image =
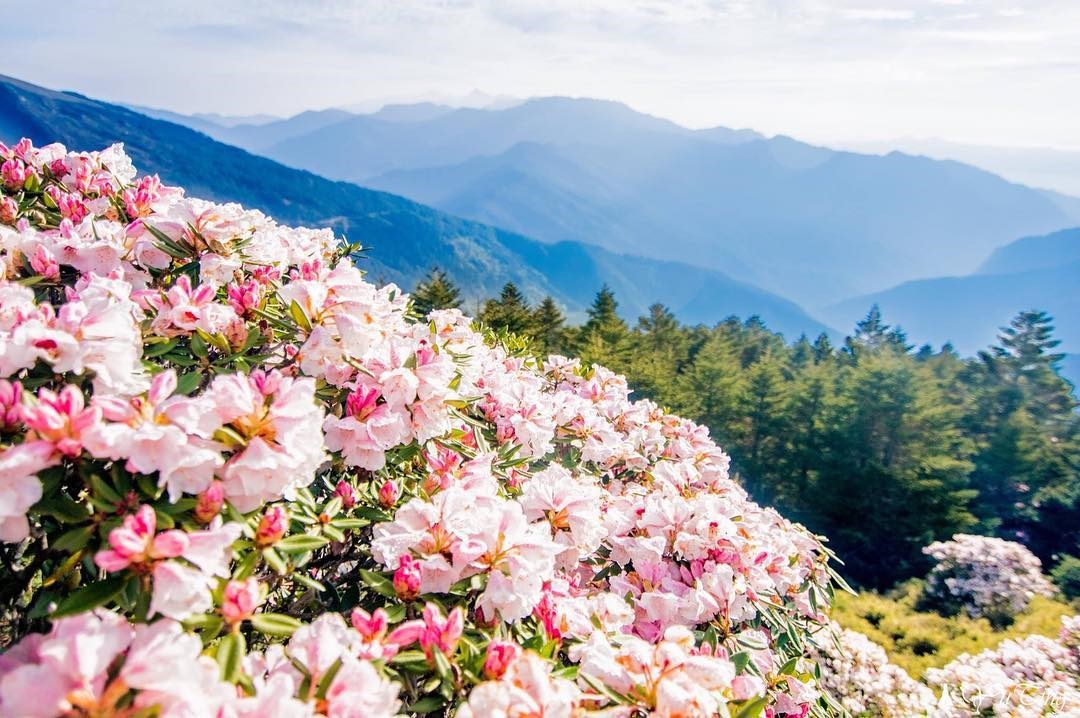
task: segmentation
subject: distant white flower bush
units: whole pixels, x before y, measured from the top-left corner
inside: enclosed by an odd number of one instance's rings
[[[850,715],[862,718],[908,718],[931,715],[936,703],[936,698],[931,690],[911,677],[900,667],[890,662],[884,649],[859,632],[834,626],[835,642],[830,634],[820,635],[814,657],[822,672],[821,685]]]
[[[1015,718],[1032,718],[1044,716],[1080,716],[1080,665],[1077,660],[1076,646],[1080,631],[1080,616],[1063,619],[1064,627],[1059,641],[1041,636],[1030,636],[1017,640],[1005,640],[995,648],[974,655],[963,654],[943,668],[927,670],[926,678],[930,685],[942,691],[942,701],[935,718],[978,718],[992,716]]]
[[[924,548],[924,552],[937,561],[927,578],[925,598],[936,606],[951,612],[965,611],[970,617],[1011,618],[1025,609],[1036,595],[1050,596],[1054,594],[1053,586],[1041,571],[1041,561],[1022,544],[991,537],[957,534],[951,541],[934,543]]]

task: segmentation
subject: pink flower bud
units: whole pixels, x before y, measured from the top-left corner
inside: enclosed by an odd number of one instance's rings
[[[288,517],[285,509],[279,504],[268,508],[261,518],[256,531],[255,542],[259,549],[274,545],[283,537],[287,529]]]
[[[254,279],[241,284],[230,284],[227,288],[227,301],[241,317],[245,317],[261,306],[265,290],[263,285]]]
[[[514,643],[495,640],[488,644],[483,670],[485,676],[490,680],[497,680],[501,678],[509,667],[521,654],[521,648]]]
[[[262,602],[262,594],[259,582],[253,576],[241,581],[230,581],[224,588],[221,611],[224,618],[229,624],[236,624],[251,617]]]
[[[18,215],[18,205],[12,197],[4,196],[0,196],[0,223],[9,224],[14,224]]]
[[[224,483],[214,480],[206,490],[198,495],[194,513],[195,519],[202,524],[208,524],[219,515],[223,507],[225,499],[224,494]]]
[[[399,495],[399,491],[397,485],[390,480],[386,480],[379,489],[379,501],[382,506],[388,508],[393,507],[397,502]]]
[[[17,189],[22,187],[27,177],[27,169],[24,163],[17,159],[13,158],[5,161],[0,167],[0,178],[7,187],[11,189]]]
[[[22,423],[20,408],[21,407],[23,390],[21,383],[4,380],[0,380],[0,431],[12,431],[19,427]]]
[[[346,509],[351,509],[357,504],[357,496],[354,488],[344,480],[340,480],[335,487],[335,495],[341,498],[342,506]]]
[[[414,599],[419,596],[422,576],[422,567],[419,561],[407,554],[400,557],[399,568],[393,573],[393,586],[399,598],[406,600]]]
[[[35,249],[30,257],[30,264],[32,269],[39,275],[49,280],[55,280],[59,278],[60,274],[60,267],[53,253],[43,245],[38,245]]]

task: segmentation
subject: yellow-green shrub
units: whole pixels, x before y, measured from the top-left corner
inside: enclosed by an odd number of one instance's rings
[[[961,653],[973,653],[995,646],[1006,638],[1016,638],[1032,634],[1056,637],[1060,628],[1060,617],[1077,612],[1066,603],[1046,597],[1035,597],[1025,612],[1016,616],[1014,623],[1004,630],[996,631],[985,618],[973,619],[963,615],[944,617],[936,613],[916,610],[922,590],[922,581],[912,580],[883,595],[869,591],[855,596],[838,594],[832,616],[840,625],[861,632],[884,647],[892,661],[904,668],[915,678],[919,678],[927,668],[943,666]]]

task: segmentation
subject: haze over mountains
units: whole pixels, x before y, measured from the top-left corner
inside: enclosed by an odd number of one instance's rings
[[[399,194],[452,213],[547,241],[584,241],[618,252],[683,261],[719,270],[814,309],[915,278],[972,272],[992,250],[1022,235],[1046,232],[1080,223],[1080,207],[1050,193],[1023,187],[968,165],[894,153],[884,156],[832,151],[784,137],[765,138],[750,130],[691,130],[612,102],[554,97],[534,99],[504,110],[453,109],[435,105],[395,106],[374,114],[340,118],[331,111],[308,113],[265,125],[222,128],[214,136],[292,166]]]
[[[1075,197],[1080,196],[1080,149],[1063,149],[1037,146],[1019,147],[967,144],[931,138],[901,138],[893,140],[872,142],[838,143],[838,146],[855,151],[884,154],[894,150],[941,159],[951,159],[967,163],[1029,186],[1047,189]]]
[[[1080,227],[1043,236],[1022,238],[995,251],[975,273],[967,276],[934,278],[910,281],[880,292],[848,299],[823,311],[825,319],[840,322],[876,303],[890,323],[902,326],[912,340],[937,346],[950,341],[961,354],[969,355],[994,342],[997,328],[1005,325],[1022,308],[1046,309],[1055,319],[1056,335],[1065,349],[1075,352],[1080,348]]]
[[[664,302],[688,322],[713,322],[732,313],[743,317],[758,314],[770,325],[794,338],[803,332],[813,335],[828,329],[793,303],[717,272],[672,261],[660,262],[615,254],[591,245],[569,242],[546,244],[482,224],[460,219],[396,196],[322,178],[308,172],[291,169],[210,138],[192,129],[70,93],[55,92],[10,78],[0,77],[0,140],[9,142],[26,135],[38,143],[60,141],[72,148],[91,149],[122,141],[140,171],[159,174],[165,182],[184,186],[191,194],[258,208],[284,222],[330,227],[373,248],[364,266],[375,280],[393,281],[408,290],[435,264],[450,272],[470,300],[495,295],[505,281],[515,281],[533,300],[549,293],[570,312],[580,315],[604,282],[613,288],[628,319],[644,313],[651,302]]]

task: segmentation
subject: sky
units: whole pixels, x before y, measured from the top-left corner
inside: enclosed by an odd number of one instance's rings
[[[194,112],[284,115],[331,106],[371,106],[387,100],[442,99],[474,92],[520,97],[558,95],[612,99],[691,127],[744,127],[821,142],[854,142],[906,137],[934,137],[967,143],[1080,148],[1080,0],[418,0],[228,0],[52,2],[47,20],[36,3],[0,1],[6,28],[1,72],[56,89],[70,89],[105,100]]]

